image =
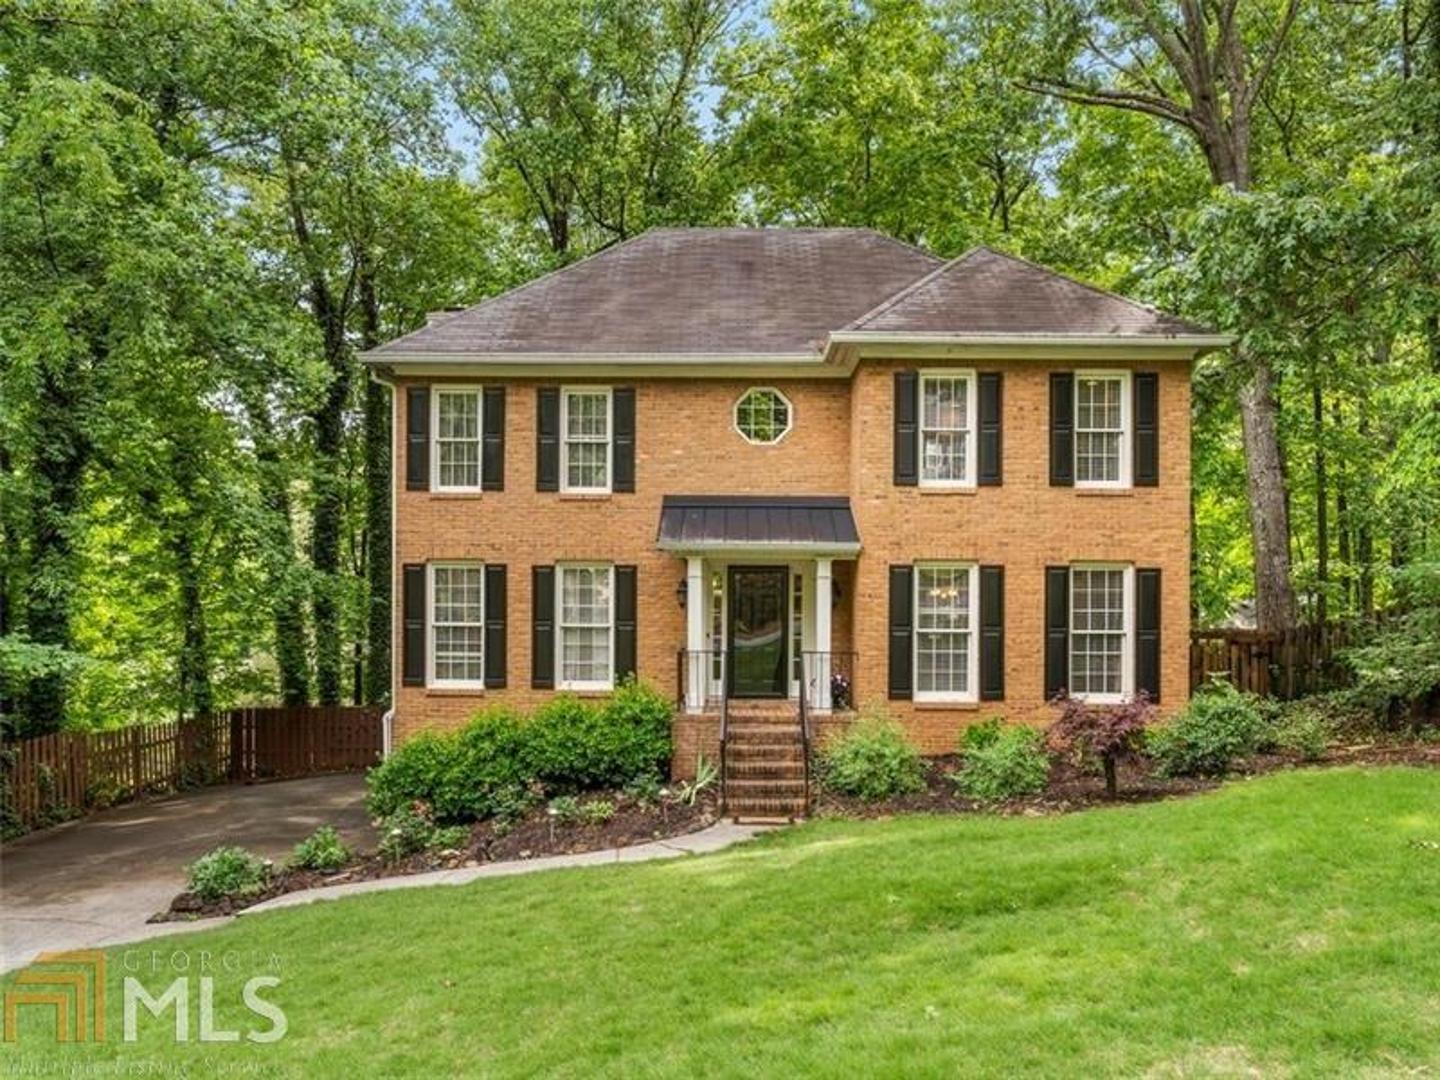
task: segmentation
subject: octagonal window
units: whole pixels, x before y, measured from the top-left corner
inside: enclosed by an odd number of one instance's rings
[[[793,415],[791,404],[785,396],[774,388],[750,388],[737,402],[735,408],[735,427],[746,440],[752,443],[765,445],[777,443],[790,429]]]

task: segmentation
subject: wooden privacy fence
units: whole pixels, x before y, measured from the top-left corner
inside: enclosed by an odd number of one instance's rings
[[[1190,649],[1190,687],[1192,692],[1215,676],[1223,676],[1241,690],[1263,696],[1292,699],[1345,686],[1347,672],[1338,659],[1338,652],[1352,642],[1352,629],[1343,623],[1327,623],[1275,631],[1212,629],[1192,631]]]
[[[378,762],[382,748],[382,710],[375,707],[318,707],[241,708],[212,716],[90,733],[59,733],[0,746],[0,774],[5,826],[12,831],[40,827],[124,801],[200,785],[298,777],[363,769]]]

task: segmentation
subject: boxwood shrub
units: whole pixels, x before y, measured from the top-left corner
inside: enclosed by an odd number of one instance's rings
[[[604,701],[586,701],[569,694],[553,698],[528,719],[509,709],[493,708],[483,711],[454,733],[424,733],[406,742],[369,773],[369,807],[372,814],[383,818],[417,801],[430,805],[438,822],[463,822],[507,814],[541,796],[628,785],[641,779],[661,776],[671,757],[671,703],[649,686],[629,679]]]
[[[817,756],[817,771],[822,783],[830,791],[871,801],[924,791],[923,763],[918,749],[909,741],[901,727],[882,711],[868,711],[851,728],[831,739],[821,748]]]
[[[1256,699],[1239,691],[1227,681],[1213,681],[1196,693],[1183,710],[1170,722],[1149,732],[1148,747],[1163,775],[1174,776],[1203,776],[1224,774],[1237,759],[1255,752],[1264,734],[1264,720]]]

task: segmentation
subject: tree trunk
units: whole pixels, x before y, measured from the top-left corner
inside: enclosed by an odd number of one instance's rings
[[[1351,546],[1351,525],[1347,492],[1349,469],[1344,466],[1344,456],[1341,455],[1336,477],[1336,528],[1339,559],[1342,567],[1344,611],[1347,616],[1353,613],[1353,568]],[[1341,422],[1341,414],[1338,404],[1332,407],[1332,429],[1339,430]]]
[[[1254,554],[1257,627],[1261,630],[1279,630],[1294,625],[1296,614],[1295,597],[1290,575],[1289,525],[1285,499],[1284,472],[1277,432],[1273,377],[1269,364],[1260,357],[1249,357],[1250,377],[1239,396],[1246,465],[1252,544]]]
[[[1117,768],[1115,756],[1107,754],[1102,757],[1102,761],[1107,797],[1112,799],[1116,797],[1118,790]]]
[[[340,575],[344,501],[341,475],[344,434],[344,413],[351,389],[350,357],[343,343],[343,328],[333,327],[327,331],[327,356],[331,369],[331,381],[322,404],[313,417],[316,433],[313,479],[315,498],[312,532],[311,559],[316,578],[312,601],[315,632],[316,691],[319,704],[330,705],[340,704],[343,666],[341,635]]]
[[[178,522],[172,546],[178,580],[182,634],[179,662],[179,675],[181,711],[192,716],[213,714],[214,706],[200,564],[196,554],[193,530],[198,526],[193,516],[187,515]]]
[[[25,628],[32,641],[69,650],[72,644],[70,623],[71,607],[77,578],[72,541],[76,513],[80,503],[80,489],[91,446],[81,426],[81,401],[67,384],[66,374],[78,378],[73,372],[56,373],[47,368],[41,379],[35,429],[45,433],[35,451],[30,508],[31,562],[25,593]],[[25,735],[32,737],[59,731],[65,714],[67,677],[62,673],[51,673],[32,679],[22,694],[20,712],[26,723]]]
[[[1329,554],[1327,466],[1324,442],[1323,411],[1323,394],[1317,376],[1312,388],[1312,410],[1315,442],[1314,457],[1316,512],[1317,572],[1316,621],[1324,623],[1328,614]]]
[[[368,595],[363,685],[363,701],[368,704],[381,704],[389,700],[391,673],[391,601],[392,579],[391,544],[391,405],[389,388],[371,378],[365,388],[365,466],[366,488],[365,568]],[[379,307],[372,272],[363,273],[360,284],[363,346],[368,349],[380,343]]]

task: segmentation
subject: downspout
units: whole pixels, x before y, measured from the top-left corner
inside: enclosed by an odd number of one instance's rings
[[[395,585],[398,566],[397,492],[398,478],[396,471],[399,459],[398,449],[400,436],[399,429],[398,388],[391,369],[375,366],[370,368],[370,378],[389,388],[391,400],[391,473],[389,498],[390,508],[391,628],[390,666],[391,670],[390,705],[382,717],[383,756],[388,757],[393,749],[394,718],[398,701],[400,664],[396,661],[401,658],[397,629],[398,624]]]

